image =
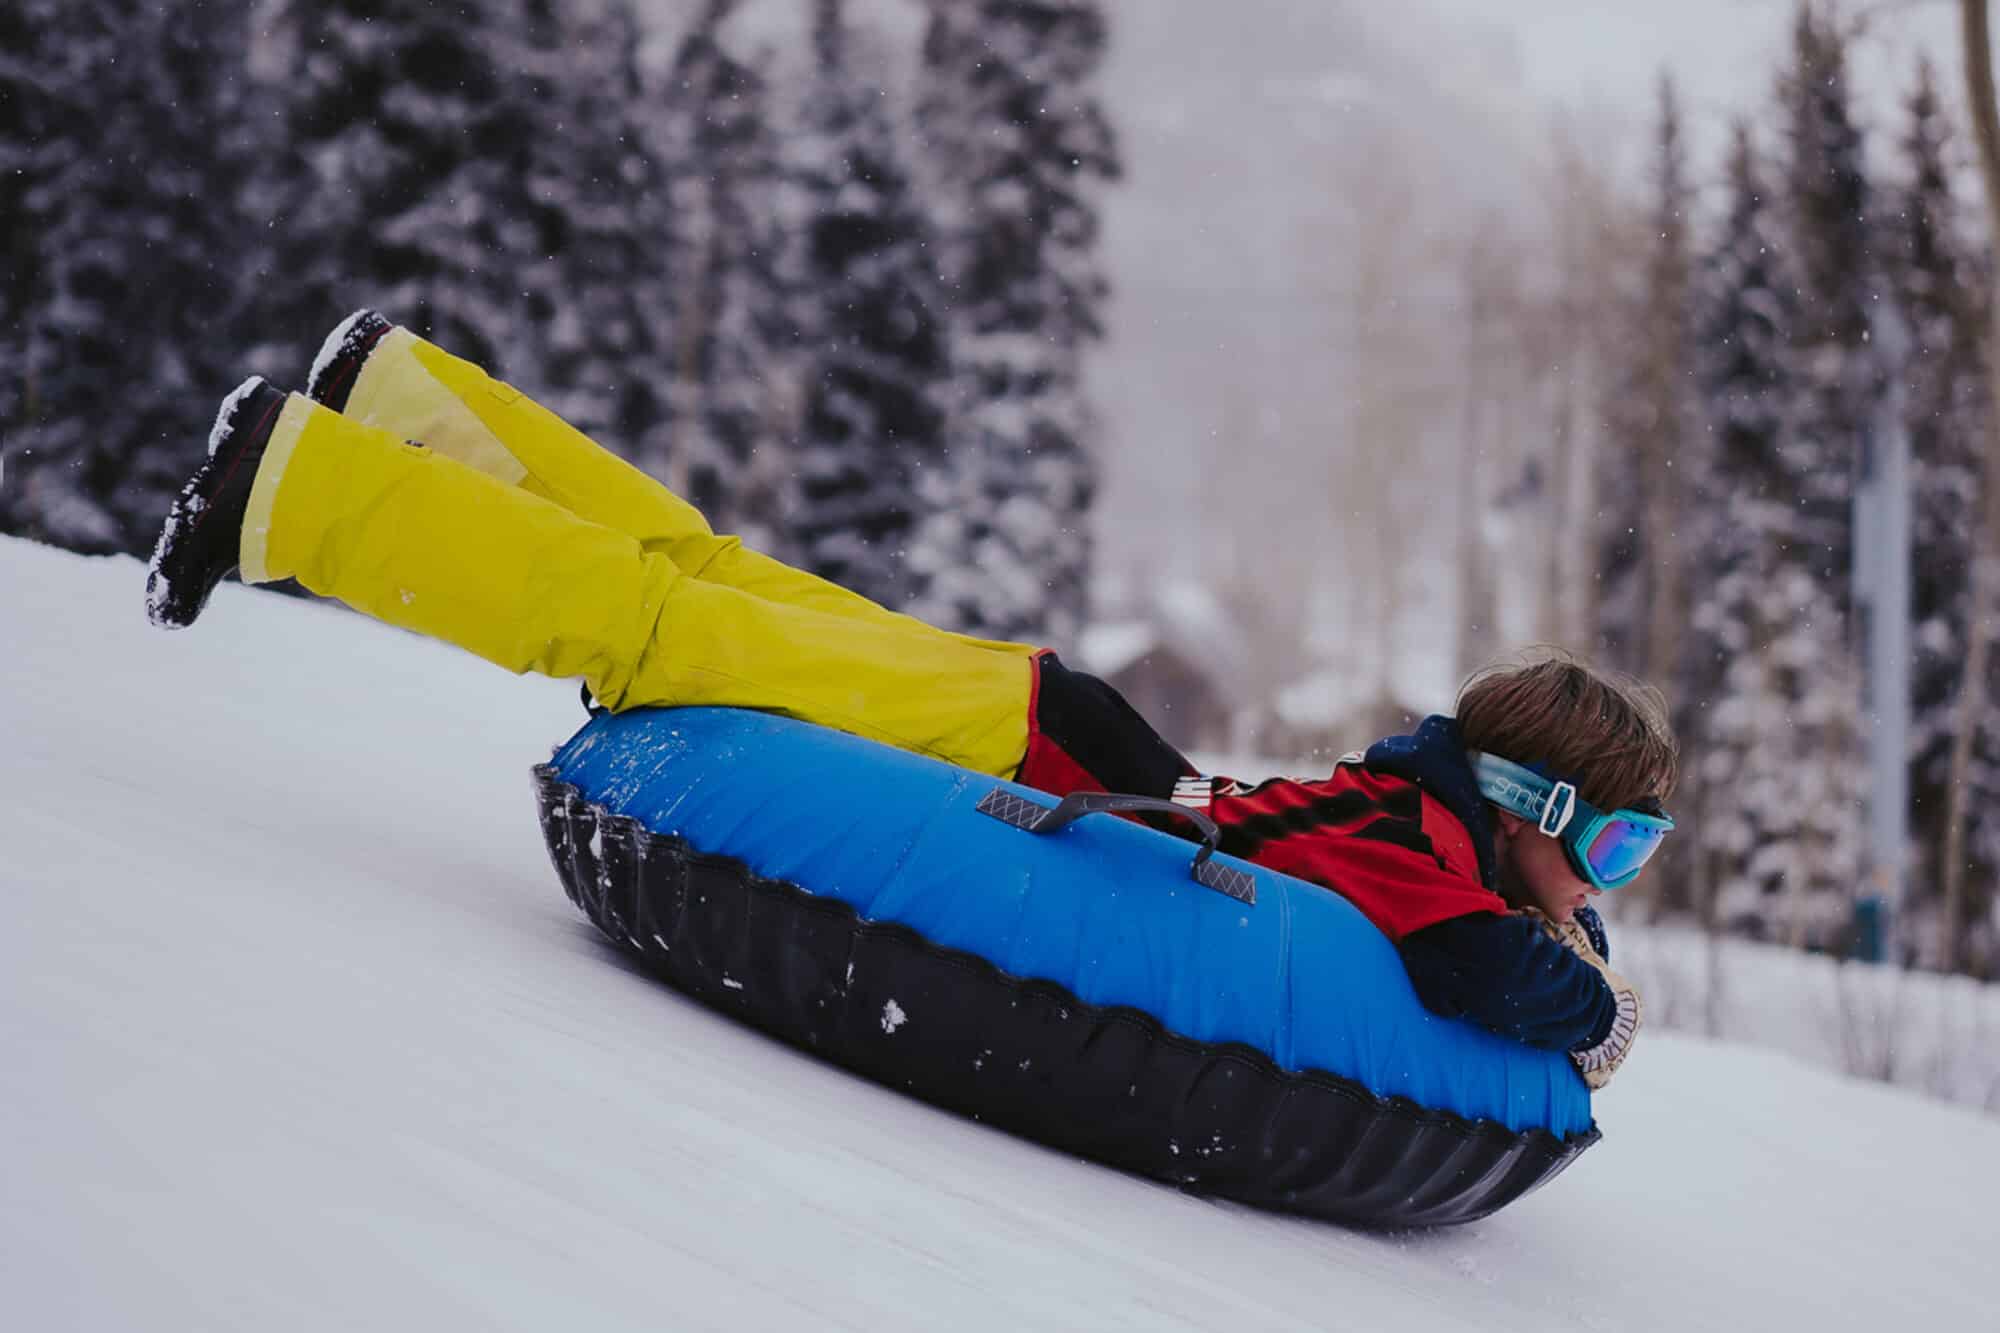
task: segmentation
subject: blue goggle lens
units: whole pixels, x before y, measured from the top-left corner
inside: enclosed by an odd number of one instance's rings
[[[1656,825],[1613,817],[1596,831],[1583,851],[1583,860],[1587,863],[1592,881],[1602,888],[1617,887],[1635,877],[1660,846],[1668,829]]]

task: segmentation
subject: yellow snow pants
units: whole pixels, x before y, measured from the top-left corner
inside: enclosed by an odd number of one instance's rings
[[[616,711],[646,705],[725,705],[782,713],[1006,778],[1019,769],[1028,743],[1034,647],[946,633],[716,535],[697,509],[503,382],[398,328],[401,347],[377,349],[384,371],[368,398],[338,415],[295,393],[280,416],[256,478],[243,532],[241,572],[246,583],[292,578],[377,619],[455,644],[511,671],[584,679],[597,700]]]

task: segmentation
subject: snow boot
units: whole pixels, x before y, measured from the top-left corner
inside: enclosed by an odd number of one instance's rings
[[[209,439],[209,456],[180,493],[167,518],[149,568],[146,597],[149,619],[162,628],[187,628],[199,616],[215,586],[239,564],[243,522],[260,462],[288,396],[254,375],[224,400]]]
[[[305,396],[317,404],[367,426],[383,429],[405,440],[418,441],[507,484],[520,485],[529,471],[480,415],[480,406],[511,404],[524,396],[476,371],[480,390],[469,403],[465,392],[439,380],[431,360],[456,360],[375,310],[364,308],[353,313],[326,337],[308,378]]]
[[[336,412],[343,412],[362,368],[377,343],[395,326],[376,310],[364,308],[355,312],[334,329],[323,344],[310,373],[305,391],[307,397]]]

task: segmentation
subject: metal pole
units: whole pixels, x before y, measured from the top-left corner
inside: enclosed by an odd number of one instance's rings
[[[1894,936],[1900,925],[1908,841],[1908,742],[1910,723],[1911,474],[1904,377],[1910,340],[1904,318],[1892,303],[1881,302],[1872,313],[1869,335],[1883,375],[1884,391],[1878,398],[1854,502],[1856,550],[1854,564],[1856,605],[1863,610],[1863,660],[1868,724],[1868,798],[1865,879],[1856,903],[1857,954],[1872,962],[1895,956]]]

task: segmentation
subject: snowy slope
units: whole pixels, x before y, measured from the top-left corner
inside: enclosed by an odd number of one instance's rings
[[[1051,1153],[867,1085],[715,1017],[637,973],[601,944],[563,897],[538,841],[527,769],[580,720],[568,687],[525,680],[325,607],[225,587],[200,627],[172,637],[144,625],[140,565],[0,541],[0,1170],[0,1287],[10,1329],[1224,1328],[1587,1329],[1990,1327],[1989,1202],[2000,1195],[2000,1123],[1743,1049],[1654,1035],[1598,1107],[1606,1141],[1548,1189],[1481,1225],[1433,1234],[1366,1235],[1209,1203]]]

